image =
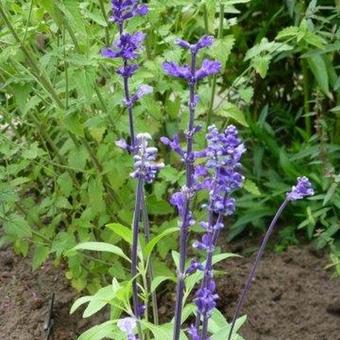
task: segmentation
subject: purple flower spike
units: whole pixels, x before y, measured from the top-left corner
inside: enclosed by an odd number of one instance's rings
[[[297,200],[302,199],[306,197],[314,195],[314,191],[310,182],[308,178],[304,176],[302,177],[298,177],[297,179],[297,183],[296,185],[292,187],[292,189],[287,195],[288,200],[293,201]]]
[[[117,146],[123,150],[124,150],[129,152],[130,150],[130,146],[127,144],[126,140],[122,139],[119,140],[115,142],[116,146]]]
[[[147,14],[148,12],[148,8],[146,5],[142,4],[138,4],[138,0],[112,0],[112,15],[110,19],[112,21],[120,25],[121,25],[127,20],[133,17],[138,16],[143,16]]]
[[[211,36],[206,36],[208,35],[201,37],[197,43],[195,44],[191,44],[187,41],[179,38],[175,41],[177,45],[185,49],[190,49],[192,53],[196,54],[199,50],[210,46],[213,44],[214,40],[215,39]]]
[[[140,86],[134,95],[130,97],[129,101],[124,100],[124,104],[128,107],[132,107],[138,100],[144,96],[153,92],[153,87],[144,84]]]
[[[197,71],[195,76],[196,80],[200,80],[210,75],[216,74],[216,73],[220,72],[221,68],[221,63],[218,61],[216,61],[208,59],[204,59],[202,63],[202,64],[201,68]]]
[[[210,289],[214,287],[214,286],[213,282],[211,283],[213,284],[208,284],[207,287],[201,288],[196,292],[195,298],[194,300],[197,307],[197,309],[201,314],[202,315],[210,316],[213,309],[215,308],[216,304],[216,300],[218,299],[218,295],[214,293],[214,289]],[[214,280],[210,279],[210,282]]]
[[[130,175],[131,177],[140,179],[144,179],[147,183],[151,183],[155,179],[156,175],[160,169],[164,167],[164,163],[157,163],[155,162],[157,155],[157,148],[148,146],[148,141],[152,138],[147,132],[142,134],[138,134],[136,138],[137,139],[135,147],[136,151],[134,158],[134,171]]]
[[[116,58],[122,58],[126,60],[134,59],[138,57],[138,51],[145,38],[145,34],[141,32],[137,32],[129,35],[129,33],[123,34],[116,40],[111,48],[106,48],[102,50],[102,56],[113,59]]]
[[[168,139],[170,138],[165,137],[161,137],[160,140],[163,144],[168,145],[174,151],[183,157],[184,153],[180,145],[179,137],[174,135],[173,140]]]

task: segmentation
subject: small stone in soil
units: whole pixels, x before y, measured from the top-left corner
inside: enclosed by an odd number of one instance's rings
[[[43,300],[40,298],[34,298],[32,302],[32,309],[35,310],[40,309],[43,305]]]

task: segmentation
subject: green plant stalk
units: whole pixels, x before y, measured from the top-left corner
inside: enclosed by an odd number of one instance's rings
[[[23,39],[23,43],[26,39],[28,30],[29,23],[30,25],[31,18],[33,7],[33,0],[31,0],[29,11],[28,18],[26,23],[24,36]]]
[[[153,267],[151,259],[150,259],[147,266],[147,278],[145,287],[148,292],[149,295],[151,293],[151,298],[152,304],[153,318],[154,324],[158,325],[159,323],[158,308],[156,292],[152,292],[151,292],[151,283],[152,283],[154,276]],[[150,239],[150,225],[148,216],[146,203],[145,198],[145,189],[142,196],[142,209],[141,213],[143,222],[145,239],[146,243],[149,243]]]
[[[204,24],[205,32],[208,33],[209,33],[209,26],[208,13],[206,4],[204,2],[203,8]]]
[[[108,21],[103,0],[99,0],[99,5],[103,16],[106,23],[105,32],[105,39],[106,45],[110,45],[110,38],[109,25],[109,21]]]
[[[311,136],[312,134],[312,125],[310,113],[310,105],[309,101],[310,99],[309,74],[308,67],[307,63],[305,59],[301,59],[301,64],[303,76],[303,83],[304,103],[305,127],[308,140]]]
[[[217,74],[214,74],[212,82],[211,92],[210,101],[208,109],[207,117],[206,130],[207,130],[211,123],[212,116],[213,112],[214,102],[216,90],[217,76]],[[218,38],[221,39],[223,34],[223,30],[224,12],[224,4],[220,2],[219,22]]]
[[[277,211],[267,230],[267,231],[262,241],[259,249],[257,253],[255,261],[249,274],[244,288],[237,304],[235,312],[232,320],[230,329],[229,334],[227,340],[231,340],[235,324],[238,318],[243,305],[246,299],[249,290],[254,279],[257,267],[263,255],[265,248],[270,237],[275,227],[278,220],[289,201],[287,196]]]
[[[142,200],[144,184],[144,180],[139,178],[137,184],[136,188],[135,201],[134,213],[132,227],[133,235],[131,251],[131,266],[132,288],[133,312],[136,319],[137,319],[139,338],[142,340],[144,335],[142,334],[139,320],[139,305],[138,288],[137,277],[138,271],[137,273],[138,253],[138,235],[139,230],[140,214],[142,206]]]
[[[63,25],[63,54],[64,60],[65,86],[65,106],[66,110],[68,109],[69,105],[69,85],[68,68],[68,63],[66,60],[66,47],[65,49],[66,42],[65,25]]]

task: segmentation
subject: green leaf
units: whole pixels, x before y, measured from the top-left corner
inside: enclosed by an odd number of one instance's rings
[[[58,177],[57,182],[59,186],[61,191],[65,197],[68,197],[71,193],[73,189],[73,181],[69,172],[64,172],[63,174]]]
[[[175,264],[177,271],[179,268],[179,258],[180,256],[178,252],[174,250],[171,253],[173,260]]]
[[[10,235],[14,236],[17,238],[27,238],[32,236],[32,233],[31,228],[28,223],[22,216],[14,214],[13,214],[4,222],[3,226],[6,233]]]
[[[62,231],[64,232],[59,232],[55,238],[52,243],[51,251],[56,253],[56,256],[59,257],[67,251],[74,247],[76,243],[76,241],[73,233]]]
[[[197,272],[187,277],[185,281],[186,289],[184,302],[190,293],[198,282],[200,282],[203,278],[204,273],[200,271]],[[220,253],[222,254],[213,255],[212,259],[212,263],[215,264],[224,260],[230,257],[238,257],[239,255],[231,253]],[[205,265],[206,261],[205,262],[204,260],[203,265]]]
[[[171,339],[173,335],[173,325],[172,323],[168,323],[157,326],[143,320],[140,322],[153,333],[154,339]],[[180,338],[180,340],[186,340],[188,339],[184,333],[185,332],[181,331]]]
[[[96,313],[112,301],[115,297],[118,289],[116,289],[113,285],[109,285],[98,290],[98,291],[91,299],[87,307],[84,311],[83,316],[85,318],[89,317]]]
[[[221,109],[216,112],[216,115],[233,119],[234,120],[238,123],[246,127],[248,127],[249,126],[242,111],[235,105],[231,103],[228,102],[224,104],[222,109]]]
[[[175,227],[164,230],[161,234],[160,234],[156,236],[152,239],[150,241],[146,246],[145,252],[146,250],[146,256],[149,256],[151,253],[153,249],[161,239],[162,239],[166,236],[172,233],[179,231],[179,229],[178,227]]]
[[[49,253],[49,247],[40,245],[37,245],[35,248],[33,255],[32,262],[32,266],[33,270],[35,270],[41,266],[45,261],[48,257]]]
[[[271,57],[270,55],[267,55],[263,56],[259,56],[255,57],[252,61],[252,64],[255,70],[261,77],[261,78],[265,78],[265,77],[267,74],[269,68],[270,60],[271,62]]]
[[[101,181],[98,177],[96,178],[91,178],[89,182],[88,190],[89,204],[94,212],[99,214],[105,211],[105,203],[103,197],[103,186]]]
[[[94,297],[92,296],[85,296],[78,298],[72,305],[70,310],[70,314],[73,314],[79,307],[85,303],[89,302]]]
[[[119,236],[124,240],[131,245],[132,243],[133,235],[132,237],[132,232],[131,228],[126,227],[121,224],[117,223],[109,223],[111,224],[107,224],[106,227],[113,231],[113,232]]]
[[[169,276],[157,276],[152,280],[151,287],[151,293],[155,291],[158,287],[159,285],[165,281],[169,281],[168,280],[176,282],[176,278],[173,276],[174,277]]]
[[[261,193],[258,188],[256,184],[252,181],[248,179],[246,179],[244,183],[244,189],[255,196],[261,196]]]
[[[244,340],[242,339],[244,338],[239,335],[237,333],[241,326],[244,324],[246,320],[246,316],[245,315],[237,319],[233,332],[232,340]],[[230,325],[227,325],[227,326],[220,329],[219,331],[212,335],[211,340],[225,340],[229,333],[230,329]]]
[[[100,340],[105,338],[116,339],[116,334],[114,330],[114,325],[115,325],[117,321],[115,320],[111,320],[103,323],[99,325],[97,325],[91,328],[79,336],[77,340]]]
[[[214,48],[213,48],[211,53],[212,57],[213,57],[221,62],[223,69],[225,65],[230,55],[230,54],[235,42],[235,39],[233,35],[226,35],[221,39],[217,39],[214,44]]]
[[[323,92],[328,96],[330,96],[329,89],[329,82],[326,64],[322,56],[318,54],[315,54],[308,57],[307,58],[308,63],[311,70],[318,84]]]
[[[104,252],[108,252],[114,254],[123,258],[130,262],[131,262],[129,258],[125,255],[121,248],[117,246],[102,242],[85,242],[79,244],[72,249],[75,250],[88,250]]]

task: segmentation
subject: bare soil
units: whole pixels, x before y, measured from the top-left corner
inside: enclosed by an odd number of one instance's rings
[[[340,340],[340,279],[331,279],[329,274],[324,269],[328,259],[306,246],[288,248],[286,252],[280,254],[269,252],[265,255],[243,311],[248,315],[248,320],[240,333],[248,340]],[[99,319],[83,320],[80,313],[70,316],[68,312],[76,294],[67,282],[61,269],[55,268],[48,263],[39,270],[32,273],[30,260],[13,255],[11,249],[0,250],[0,340],[35,340],[46,339],[46,334],[43,329],[48,316],[49,303],[52,291],[56,293],[53,333],[50,340],[72,340]],[[240,292],[253,260],[253,256],[226,261],[221,267],[227,273],[218,279],[218,289],[220,297],[219,307],[230,319]],[[165,316],[173,307],[173,294],[162,294],[161,313]]]

